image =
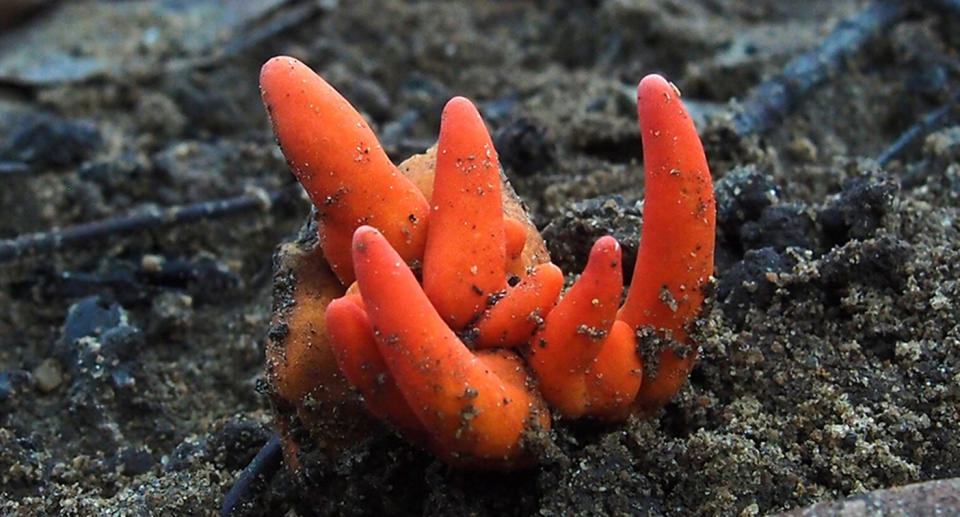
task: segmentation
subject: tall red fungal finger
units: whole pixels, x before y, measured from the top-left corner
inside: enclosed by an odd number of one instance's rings
[[[448,102],[443,112],[438,143],[436,169],[431,203],[432,207],[423,264],[423,289],[444,320],[455,330],[462,329],[486,309],[490,295],[505,288],[505,242],[500,173],[496,153],[485,125],[473,104],[464,97],[455,97]]]
[[[504,347],[513,347],[525,344],[542,324],[545,318],[553,308],[563,286],[563,272],[553,263],[545,263],[537,266],[516,285],[508,289],[501,299],[486,311],[474,325],[475,334],[474,345],[479,348]]]
[[[260,81],[262,96],[281,148],[293,172],[304,187],[319,214],[321,244],[327,260],[342,283],[349,284],[353,279],[350,245],[354,230],[364,223],[378,228],[406,262],[422,258],[426,235],[427,202],[418,189],[390,161],[373,132],[355,109],[333,88],[305,65],[294,58],[281,56],[270,59],[261,69]]]
[[[586,412],[590,401],[584,381],[584,375],[600,351],[614,323],[623,288],[620,245],[610,236],[599,239],[594,245],[582,275],[547,316],[543,328],[532,338],[529,362],[539,380],[541,392],[546,400],[566,416],[578,416]]]
[[[646,183],[645,188],[644,215],[641,242],[629,293],[621,311],[621,319],[635,327],[648,325],[670,332],[675,339],[683,341],[686,335],[686,327],[699,312],[704,296],[703,289],[713,271],[715,208],[712,183],[703,148],[691,118],[680,100],[678,91],[660,75],[650,75],[642,80],[638,88],[638,113],[640,118]]]
[[[411,408],[431,435],[434,450],[450,461],[476,461],[485,466],[518,460],[526,455],[520,441],[526,425],[539,406],[535,397],[522,382],[496,374],[493,369],[467,349],[434,309],[411,271],[380,233],[365,225],[356,231],[353,242],[353,259],[358,284],[375,334],[378,347],[406,400],[411,401]]]
[[[715,232],[715,204],[712,183],[703,148],[691,118],[679,98],[679,91],[661,76],[651,75],[644,78],[638,86],[638,112],[641,128],[646,184],[643,227],[636,265],[628,295],[618,317],[634,328],[651,326],[659,333],[682,343],[687,343],[688,326],[700,312],[704,297],[704,288],[712,275]],[[645,379],[639,395],[640,405],[661,405],[681,386],[695,359],[695,353],[680,359],[671,349],[661,353],[659,374],[656,379]]]

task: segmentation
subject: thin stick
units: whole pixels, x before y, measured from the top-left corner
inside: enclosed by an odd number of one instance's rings
[[[0,178],[20,175],[28,173],[31,169],[27,163],[14,161],[0,161]]]
[[[900,153],[918,137],[927,132],[949,114],[960,99],[960,88],[958,88],[948,99],[943,105],[929,112],[920,120],[911,126],[905,131],[889,146],[876,157],[875,162],[881,167],[887,164]]]
[[[231,198],[160,208],[155,208],[124,216],[81,224],[71,227],[24,235],[9,240],[0,240],[0,263],[35,254],[44,253],[75,246],[88,245],[90,241],[111,236],[193,222],[205,219],[212,219],[244,213],[259,208],[266,210],[280,202],[293,196],[300,191],[299,184],[268,192],[263,191]]]
[[[272,434],[270,438],[239,476],[225,497],[219,512],[219,517],[229,517],[240,503],[248,497],[251,486],[260,474],[267,478],[276,471],[280,464],[281,456],[281,442],[278,434]]]
[[[844,65],[848,59],[861,50],[865,44],[880,35],[889,27],[903,18],[909,10],[911,2],[903,0],[880,0],[871,4],[854,16],[841,22],[834,30],[818,47],[799,56],[787,63],[779,75],[756,86],[749,92],[742,105],[742,111],[734,116],[734,129],[741,137],[756,133],[765,133],[774,127],[799,104],[802,99],[816,86],[826,80]]]

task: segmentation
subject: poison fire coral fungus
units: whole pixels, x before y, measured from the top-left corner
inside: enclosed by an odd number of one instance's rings
[[[702,145],[675,88],[660,76],[647,76],[638,85],[638,108],[646,173],[646,196],[641,243],[630,288],[622,307],[623,281],[620,244],[610,236],[598,240],[580,277],[562,298],[563,273],[549,261],[543,242],[500,172],[497,154],[475,105],[461,96],[450,100],[443,111],[438,146],[395,167],[358,113],[325,81],[295,59],[278,56],[264,65],[261,75],[263,97],[282,150],[316,208],[316,234],[279,251],[276,309],[267,356],[268,373],[288,461],[296,467],[298,447],[307,436],[322,448],[334,451],[369,428],[358,406],[412,442],[428,448],[448,463],[483,468],[506,468],[534,461],[525,442],[530,433],[549,428],[551,410],[563,416],[621,420],[631,413],[648,414],[666,402],[684,383],[697,356],[687,329],[699,313],[713,265],[715,199]]]

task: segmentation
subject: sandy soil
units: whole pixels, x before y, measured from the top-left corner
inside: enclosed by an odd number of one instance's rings
[[[18,22],[0,51],[0,64],[36,31],[89,34],[63,51],[111,64],[92,74],[49,74],[41,81],[0,80],[0,159],[28,163],[31,173],[2,178],[0,238],[127,213],[148,206],[188,203],[288,185],[292,180],[270,133],[255,82],[260,64],[274,54],[293,54],[322,73],[365,113],[397,161],[433,144],[443,103],[455,93],[476,99],[491,129],[505,169],[565,271],[578,271],[594,238],[612,232],[635,251],[643,189],[633,93],[640,76],[657,71],[674,80],[701,120],[718,199],[717,298],[699,326],[702,358],[684,390],[655,417],[616,425],[557,422],[550,460],[536,469],[493,475],[454,471],[391,435],[360,441],[339,459],[320,458],[298,479],[283,471],[256,485],[241,515],[380,514],[571,515],[575,514],[752,515],[774,513],[880,488],[960,476],[960,128],[955,115],[882,170],[870,160],[924,113],[946,101],[957,83],[958,19],[918,11],[883,34],[769,134],[739,139],[729,129],[736,101],[864,5],[852,0],[797,2],[731,0],[461,3],[384,1],[326,2],[279,33],[238,48],[193,37],[175,2],[79,2],[69,17],[56,18],[58,6]],[[271,413],[262,389],[264,347],[271,306],[271,253],[278,243],[296,233],[308,209],[304,198],[242,216],[144,232],[0,265],[0,515],[209,515],[270,434]],[[136,9],[118,47],[102,30],[103,10]],[[236,42],[255,31],[233,28]],[[282,14],[298,7],[270,1]]]

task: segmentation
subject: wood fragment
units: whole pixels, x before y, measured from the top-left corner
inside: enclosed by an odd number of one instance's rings
[[[192,204],[149,209],[123,216],[80,224],[63,229],[54,229],[47,231],[23,235],[10,239],[0,241],[0,263],[34,255],[48,253],[66,248],[87,245],[93,240],[139,231],[154,229],[241,214],[257,209],[267,210],[281,201],[291,198],[301,190],[298,184],[272,191],[261,191],[230,198],[200,202]]]
[[[277,434],[273,433],[254,458],[241,473],[225,497],[218,515],[222,517],[230,517],[239,505],[249,498],[253,484],[259,476],[269,480],[280,466],[282,456],[281,441]]]
[[[928,132],[950,113],[960,99],[960,88],[957,88],[944,104],[926,114],[923,118],[912,125],[906,130],[892,143],[874,158],[877,164],[882,167],[886,165],[894,158],[898,155],[918,137]]]
[[[891,26],[904,18],[910,9],[912,2],[900,0],[882,0],[873,3],[852,17],[842,21],[820,45],[788,62],[779,74],[753,88],[743,101],[741,111],[734,116],[734,130],[742,137],[754,134],[763,134],[776,127],[788,114],[794,110],[813,88],[835,75],[848,61],[871,41],[882,34]]]
[[[4,161],[0,160],[0,178],[24,175],[30,172],[31,170],[30,166],[26,163],[17,161]]]

